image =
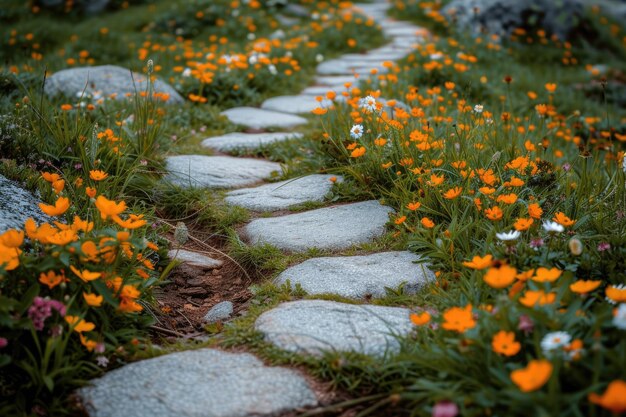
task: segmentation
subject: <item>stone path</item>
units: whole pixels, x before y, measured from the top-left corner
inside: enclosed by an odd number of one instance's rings
[[[87,410],[94,417],[125,415],[142,416],[271,416],[317,405],[318,400],[304,378],[293,370],[265,366],[251,354],[229,353],[209,349],[170,354],[130,364],[107,374],[79,392]],[[330,251],[338,251],[369,242],[383,235],[393,209],[374,201],[355,202],[288,214],[281,211],[308,203],[324,203],[332,189],[331,175],[314,174],[275,183],[261,183],[282,170],[279,164],[259,159],[196,155],[178,155],[167,158],[168,179],[180,185],[230,189],[225,198],[225,202],[257,212],[272,212],[273,217],[258,217],[242,227],[241,234],[251,245],[267,243],[287,252],[302,252],[312,248]],[[260,108],[240,107],[226,110],[222,114],[233,123],[257,133],[233,133],[205,139],[201,145],[217,152],[254,151],[275,142],[303,137],[291,130],[308,122],[300,114],[307,114],[316,107],[333,105],[329,100],[316,101],[315,96],[324,96],[328,90],[344,91],[348,82],[357,87],[359,81],[370,76],[370,69],[386,72],[383,62],[401,59],[421,40],[420,28],[385,17],[389,4],[383,0],[357,6],[377,21],[391,42],[364,54],[347,54],[318,65],[316,83],[297,95],[273,97],[265,101]],[[399,347],[399,338],[412,330],[408,309],[320,300],[301,300],[283,303],[259,316],[254,326],[266,341],[285,351],[306,355],[321,355],[325,352],[353,352],[380,357],[396,352]],[[388,287],[394,289],[402,285],[407,293],[417,292],[435,278],[417,255],[407,252],[383,252],[362,256],[344,256],[312,258],[291,267],[277,277],[275,283],[298,285],[310,294],[330,294],[362,301],[368,297],[384,297]],[[233,312],[232,302],[226,300],[210,309],[205,318],[207,323],[228,320]],[[179,252],[179,259],[198,262],[198,254]],[[282,129],[273,133],[264,130]]]

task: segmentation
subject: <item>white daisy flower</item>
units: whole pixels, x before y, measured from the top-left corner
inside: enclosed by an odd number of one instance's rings
[[[621,303],[617,308],[612,321],[613,325],[617,328],[622,330],[626,330],[626,303]]]
[[[515,240],[519,238],[521,234],[519,231],[515,230],[515,231],[496,233],[496,236],[499,240],[504,241],[510,241]]]
[[[546,334],[543,338],[540,344],[543,351],[546,355],[556,350],[561,349],[566,346],[571,342],[571,336],[566,332],[558,331]]]
[[[315,58],[315,59],[317,63],[322,63],[320,62],[324,61],[324,56],[321,54],[317,54]]]
[[[561,233],[564,231],[564,227],[561,225],[553,221],[544,221],[543,226],[543,228],[546,232],[551,233]]]
[[[362,137],[363,133],[363,126],[360,124],[356,124],[355,126],[354,124],[350,131],[350,134],[353,139],[359,139]]]
[[[474,106],[474,112],[478,113],[482,113],[483,111],[483,105],[478,104]]]
[[[370,95],[360,100],[360,107],[365,110],[369,112],[373,112],[377,110],[377,106],[376,105],[377,103],[375,98]]]

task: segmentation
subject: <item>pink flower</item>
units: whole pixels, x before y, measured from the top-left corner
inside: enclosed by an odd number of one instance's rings
[[[518,329],[522,331],[527,335],[533,331],[534,325],[533,321],[526,315],[521,315],[519,318]]]
[[[0,337],[0,348],[3,348],[7,346],[8,344],[8,340],[6,338],[2,337]]]
[[[43,330],[46,319],[50,317],[54,308],[61,316],[65,316],[66,312],[66,306],[62,303],[56,300],[52,300],[38,296],[34,298],[32,303],[28,310],[28,317],[32,320],[34,328],[38,331]]]
[[[433,408],[432,413],[432,417],[456,417],[459,412],[458,406],[454,402],[448,401],[439,401]]]

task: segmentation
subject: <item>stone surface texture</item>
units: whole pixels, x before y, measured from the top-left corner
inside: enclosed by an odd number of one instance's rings
[[[239,107],[228,109],[220,114],[226,116],[232,123],[255,129],[263,129],[271,127],[292,128],[307,123],[307,120],[299,116],[251,107]]]
[[[264,335],[267,341],[286,351],[318,355],[325,351],[347,352],[351,351],[379,357],[398,351],[399,345],[397,337],[408,334],[413,327],[410,321],[408,309],[367,305],[357,305],[321,300],[301,300],[281,304],[277,307],[262,314],[255,323],[255,328]]]
[[[41,201],[33,196],[30,192],[22,188],[16,183],[8,179],[0,174],[0,233],[12,228],[23,228],[25,222],[30,216],[39,224],[52,220],[42,212],[38,205]]]
[[[178,250],[176,249],[172,249],[168,251],[168,257],[180,261],[189,265],[195,266],[207,269],[212,269],[221,267],[223,263],[221,260],[214,259],[200,253],[186,250],[182,249]]]
[[[264,109],[280,112],[297,114],[302,113],[309,113],[316,108],[321,107],[328,107],[332,105],[332,101],[326,99],[321,102],[316,101],[315,98],[307,94],[302,95],[286,96],[279,96],[270,98],[264,101],[261,106]]]
[[[324,208],[279,217],[255,219],[244,228],[244,232],[253,244],[268,243],[284,250],[297,252],[315,248],[331,250],[341,250],[357,244],[366,243],[384,234],[386,224],[393,209],[382,205],[377,201],[367,201],[362,202]]]
[[[178,155],[166,158],[166,165],[168,173],[166,178],[176,184],[183,186],[191,186],[213,188],[233,188],[249,186],[271,177],[272,173],[281,171],[280,164],[258,159],[244,158],[237,158],[224,156]]]
[[[233,313],[233,303],[229,301],[224,301],[217,304],[210,309],[205,315],[203,319],[206,323],[213,323],[229,319]]]
[[[410,252],[401,251],[378,253],[362,256],[312,258],[287,269],[276,278],[276,283],[281,285],[289,281],[294,288],[297,283],[309,294],[319,294],[330,293],[350,298],[362,298],[367,296],[382,297],[386,295],[385,287],[395,289],[404,283],[404,291],[409,294],[415,293],[435,278],[433,273],[428,269],[427,265],[415,263],[420,257]]]
[[[133,363],[112,371],[93,381],[91,385],[77,391],[90,417],[118,417],[122,416],[145,417],[246,417],[273,416],[302,407],[313,406],[317,403],[316,397],[304,379],[296,372],[285,368],[267,367],[258,359],[248,353],[231,353],[210,349],[200,349],[174,353]]]
[[[144,75],[133,72],[131,77],[131,71],[122,67],[110,65],[89,67],[76,67],[56,72],[46,79],[44,90],[50,96],[61,94],[74,98],[81,95],[83,91],[95,99],[99,97],[108,97],[112,94],[116,94],[116,100],[126,100],[128,93],[145,91],[147,87],[147,79]],[[166,103],[182,103],[184,100],[173,87],[163,81],[157,79],[154,83],[154,91],[171,95]]]
[[[299,133],[283,132],[261,133],[247,133],[235,132],[220,136],[208,138],[202,141],[201,145],[206,148],[209,148],[224,152],[231,152],[237,150],[253,150],[281,141],[301,138],[303,135]]]
[[[264,185],[258,187],[241,189],[235,190],[228,193],[225,201],[230,204],[240,206],[251,210],[260,211],[267,211],[287,209],[294,206],[308,202],[319,202],[323,201],[332,188],[333,183],[329,180],[334,176],[328,175],[317,174]],[[339,177],[337,181],[342,181]]]

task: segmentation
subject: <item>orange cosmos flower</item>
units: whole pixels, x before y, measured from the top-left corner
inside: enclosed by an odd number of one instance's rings
[[[496,190],[495,188],[494,188],[486,186],[479,188],[479,190],[482,194],[487,195],[493,194]]]
[[[118,215],[112,216],[113,221],[121,227],[128,229],[136,229],[142,227],[146,224],[146,220],[141,219],[140,216],[131,216],[126,220],[122,220]]]
[[[78,239],[75,231],[71,229],[67,229],[51,235],[47,239],[47,243],[62,246],[66,245]]]
[[[421,203],[419,202],[411,202],[413,203],[408,203],[406,207],[410,210],[413,211],[414,211],[420,208],[421,207]]]
[[[566,227],[571,226],[575,224],[575,221],[566,216],[563,212],[557,212],[553,218],[553,222],[554,221]]]
[[[465,308],[457,307],[453,307],[444,312],[443,315],[444,322],[442,324],[442,328],[456,332],[463,333],[467,330],[475,327],[476,323],[473,317],[472,310],[472,305],[468,304]]]
[[[510,193],[512,194],[507,194],[499,195],[496,200],[497,202],[501,202],[505,204],[512,204],[516,202],[517,200],[517,195],[514,193]]]
[[[486,268],[492,265],[493,256],[489,254],[482,257],[478,256],[474,256],[471,261],[463,262],[463,265],[469,268],[477,270],[481,270]]]
[[[97,190],[94,188],[90,187],[86,187],[85,192],[86,193],[88,197],[93,198],[96,196]]]
[[[589,401],[602,407],[610,411],[616,415],[626,412],[626,382],[621,380],[613,380],[608,386],[605,392],[601,395],[594,393],[588,394]]]
[[[105,196],[100,195],[96,200],[95,204],[99,211],[103,220],[105,220],[111,217],[121,214],[126,208],[126,203],[122,200],[119,204],[112,200],[108,200]]]
[[[553,366],[548,360],[531,360],[526,368],[519,369],[511,372],[510,376],[511,380],[515,383],[522,392],[531,392],[540,388],[548,382],[552,374]]]
[[[514,224],[514,228],[519,231],[523,231],[527,230],[531,227],[534,222],[535,221],[531,218],[518,218]]]
[[[580,294],[585,294],[595,290],[601,285],[602,281],[600,280],[579,280],[574,283],[572,283],[569,287],[572,292]]]
[[[79,317],[76,316],[66,315],[65,320],[73,329],[75,331],[79,333],[92,331],[96,328],[94,323],[87,322]]]
[[[444,175],[438,176],[434,174],[433,173],[430,177],[430,179],[428,182],[429,185],[433,186],[437,186],[443,183],[445,179]]]
[[[495,207],[489,208],[484,210],[485,215],[489,220],[496,221],[501,219],[503,215],[503,214],[502,210],[497,206],[493,206]]]
[[[62,111],[68,111],[72,110],[73,106],[70,104],[62,104],[60,107]]]
[[[515,333],[502,330],[495,334],[492,339],[492,347],[493,351],[501,355],[508,356],[514,356],[519,352],[521,348],[521,344],[515,340]]]
[[[541,267],[536,270],[535,276],[531,278],[533,281],[540,282],[553,282],[561,276],[563,271],[558,269],[554,267],[550,269],[543,267]]]
[[[93,272],[86,270],[81,271],[76,268],[75,267],[70,265],[70,269],[82,280],[86,282],[92,281],[101,277],[101,273],[99,272]]]
[[[399,225],[405,222],[407,217],[406,216],[402,216],[394,220],[394,223],[397,225]]]
[[[420,222],[421,222],[422,226],[428,229],[433,228],[435,225],[435,223],[427,217],[423,217],[425,218],[422,218]]]
[[[554,93],[557,87],[557,84],[555,83],[546,83],[545,86],[546,90],[550,93]]]
[[[462,187],[455,187],[451,189],[450,189],[446,192],[443,194],[444,198],[451,200],[454,199],[460,195],[462,191]]]
[[[517,270],[513,267],[506,264],[502,264],[497,267],[492,267],[488,270],[483,279],[487,284],[493,288],[500,289],[507,287],[515,281],[517,274]]]
[[[19,231],[15,229],[10,229],[0,235],[0,245],[10,248],[17,248],[21,246],[24,240],[24,231]]]
[[[605,293],[606,297],[613,301],[617,303],[621,303],[626,302],[626,287],[621,286],[619,287],[613,285],[606,287]]]
[[[96,307],[100,307],[103,301],[103,296],[94,294],[88,293],[83,292],[83,296],[86,302],[89,306]]]
[[[65,213],[69,208],[70,204],[70,200],[65,197],[59,197],[54,205],[48,205],[43,203],[39,203],[40,209],[46,214],[50,216],[59,216]]]
[[[350,156],[353,158],[357,158],[363,156],[366,152],[366,148],[364,147],[357,147],[351,152]]]
[[[64,281],[65,277],[63,273],[59,274],[52,270],[45,273],[40,273],[39,282],[45,285],[50,289],[52,289]]]
[[[107,178],[109,174],[103,171],[99,170],[91,170],[89,173],[90,178],[95,181],[99,181],[103,180]]]
[[[329,109],[318,107],[314,109],[310,112],[316,115],[323,115],[327,113]]]
[[[411,313],[409,317],[412,323],[417,326],[421,326],[426,324],[430,322],[431,319],[431,315],[427,312],[426,311],[419,314],[415,313]]]
[[[524,294],[519,300],[520,303],[525,306],[530,308],[536,305],[543,305],[550,304],[554,302],[556,298],[556,294],[552,292],[546,293],[542,290],[535,291],[527,290]]]
[[[528,212],[529,216],[535,219],[540,219],[543,213],[543,211],[541,208],[538,203],[532,203],[528,205]]]

